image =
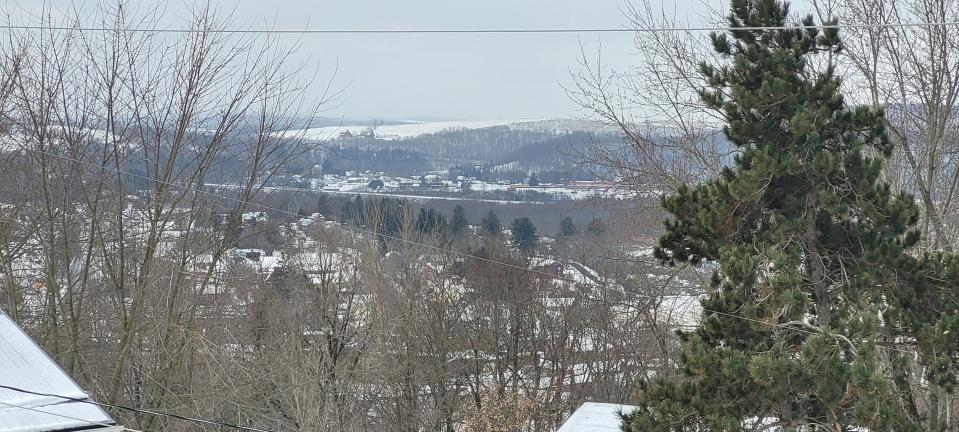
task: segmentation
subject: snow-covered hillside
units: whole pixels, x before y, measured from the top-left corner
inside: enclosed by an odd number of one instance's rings
[[[412,122],[378,126],[374,128],[368,125],[345,125],[314,128],[303,130],[293,130],[285,132],[285,136],[305,138],[315,140],[324,140],[338,137],[342,134],[348,134],[356,136],[368,134],[372,131],[376,138],[388,140],[411,138],[423,135],[450,131],[480,129],[505,126],[517,130],[539,130],[561,132],[568,132],[576,130],[597,130],[603,128],[599,123],[586,121],[567,119],[510,119],[508,120],[468,120],[458,121]]]

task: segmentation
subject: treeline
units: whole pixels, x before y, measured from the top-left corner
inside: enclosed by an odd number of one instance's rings
[[[490,210],[480,219],[472,222],[468,220],[465,209],[460,205],[456,205],[448,216],[434,208],[421,206],[417,211],[408,200],[384,197],[370,199],[357,195],[352,199],[343,201],[338,213],[331,212],[330,198],[322,194],[318,200],[317,208],[327,217],[334,217],[339,221],[349,226],[358,227],[385,238],[395,237],[405,229],[412,229],[419,233],[435,236],[441,240],[448,241],[475,234],[499,235],[505,233],[512,244],[524,252],[530,252],[537,246],[540,235],[536,226],[529,217],[517,217],[507,225],[502,224],[495,210]],[[567,216],[562,219],[555,231],[548,231],[548,235],[563,238],[569,238],[578,235],[581,231],[572,218]],[[607,230],[606,222],[599,218],[593,218],[586,225],[582,232],[595,237],[603,236]],[[477,231],[469,231],[474,226]]]
[[[341,175],[348,171],[361,171],[383,172],[388,175],[411,175],[418,172],[423,173],[432,169],[432,165],[425,155],[418,151],[398,148],[370,149],[338,146],[328,149],[323,158],[322,167],[322,172]]]
[[[579,153],[588,145],[609,146],[619,142],[619,137],[608,133],[595,134],[583,131],[524,130],[502,126],[479,129],[452,130],[400,139],[382,139],[367,137],[353,137],[338,142],[325,156],[331,161],[324,171],[337,173],[349,170],[368,170],[408,174],[415,168],[420,172],[431,169],[440,170],[456,167],[460,171],[466,171],[475,166],[488,166],[468,176],[488,181],[503,177],[513,180],[518,176],[525,176],[532,170],[543,172],[545,177],[565,180],[576,179],[593,179],[586,171],[570,162],[569,155]],[[517,166],[512,169],[498,169],[493,177],[488,176],[492,167],[511,163]],[[428,161],[430,166],[411,165],[411,161]],[[392,171],[386,164],[392,162],[402,164]]]

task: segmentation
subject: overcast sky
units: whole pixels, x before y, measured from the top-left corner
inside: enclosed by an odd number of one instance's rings
[[[620,69],[641,60],[633,55],[632,34],[626,33],[585,34],[530,34],[308,35],[303,38],[300,54],[320,63],[321,78],[329,76],[338,63],[336,86],[347,87],[340,105],[328,115],[336,117],[405,119],[431,117],[474,119],[576,117],[577,113],[560,86],[569,82],[569,70],[576,67],[581,42],[591,53],[602,43],[605,63]],[[265,23],[284,29],[404,29],[517,28],[624,28],[623,0],[215,0],[214,4],[226,10],[236,8],[235,17],[238,26],[263,27]],[[670,13],[675,12],[697,22],[703,0],[664,1]],[[174,16],[188,10],[189,0],[173,0],[167,4],[167,13]],[[41,0],[20,0],[20,7],[35,7]],[[280,43],[293,43],[295,37],[285,37]],[[720,5],[722,0],[706,0]]]

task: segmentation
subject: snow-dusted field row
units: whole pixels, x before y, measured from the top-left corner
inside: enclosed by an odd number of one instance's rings
[[[376,126],[373,132],[377,138],[390,140],[408,138],[450,130],[458,130],[479,129],[509,125],[521,125],[539,122],[539,119],[510,119],[508,120],[481,120],[426,122],[412,122],[404,124]],[[343,125],[288,131],[283,136],[296,137],[317,140],[324,140],[338,137],[342,133],[349,133],[353,135],[361,135],[370,131],[371,127],[367,125]]]

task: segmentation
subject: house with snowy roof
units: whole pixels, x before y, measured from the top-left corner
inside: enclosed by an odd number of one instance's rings
[[[0,432],[118,432],[123,430],[62,368],[7,315],[0,310]]]
[[[621,418],[621,414],[627,414],[635,410],[636,406],[607,403],[586,402],[581,405],[560,427],[556,432],[618,432],[622,430],[621,426],[622,422]]]

